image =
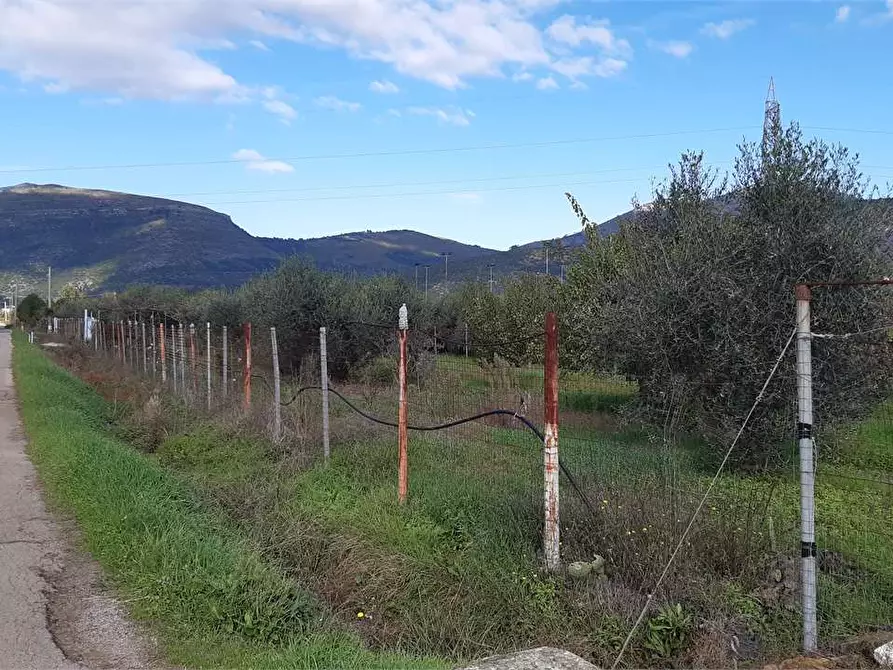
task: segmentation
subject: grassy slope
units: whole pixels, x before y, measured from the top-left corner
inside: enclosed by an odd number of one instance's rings
[[[335,445],[330,468],[295,469],[263,440],[215,422],[195,425],[164,440],[156,453],[160,464],[184,477],[200,495],[238,524],[263,555],[324,600],[342,624],[352,621],[364,638],[381,647],[462,658],[499,650],[546,643],[566,646],[608,664],[641,599],[637,589],[653,579],[670,551],[679,519],[687,519],[711,474],[700,469],[695,451],[663,448],[642,432],[619,433],[578,425],[562,428],[561,452],[599,508],[595,527],[566,486],[562,501],[566,561],[604,552],[618,573],[604,589],[538,574],[539,447],[527,433],[509,428],[479,427],[411,438],[411,504],[403,510],[395,504],[393,436],[371,432],[360,443]],[[692,547],[681,553],[668,598],[680,599],[708,624],[727,630],[747,630],[759,636],[768,655],[796,650],[799,626],[795,612],[781,611],[751,595],[755,580],[771,579],[765,563],[755,577],[738,581],[736,560],[766,543],[764,519],[751,508],[765,502],[771,514],[780,551],[788,556],[797,545],[798,487],[795,474],[775,477],[724,476],[696,528]],[[821,574],[820,607],[823,640],[839,638],[887,621],[893,597],[893,544],[887,542],[883,510],[890,489],[876,490],[839,476],[867,464],[888,472],[885,445],[890,435],[877,418],[858,427],[842,462],[820,472],[817,494],[820,546],[840,553],[842,559]],[[563,384],[578,412],[620,404],[635,391],[611,379],[601,383],[565,375]],[[445,358],[441,362],[470,393],[488,382],[463,362]],[[320,645],[300,642],[288,654],[318,658]],[[523,370],[522,387],[536,389],[543,383],[540,371]],[[652,662],[636,640],[634,662]],[[711,640],[694,640],[691,653],[710,648]],[[697,656],[681,657],[691,665]]]
[[[408,659],[367,653],[353,635],[321,632],[322,610],[295,581],[283,575],[219,516],[206,510],[189,490],[159,466],[110,435],[108,407],[90,388],[53,364],[16,333],[14,356],[15,375],[29,447],[52,503],[78,520],[87,549],[97,558],[124,595],[134,615],[157,626],[173,663],[195,666],[286,667],[378,667],[437,666],[433,663],[411,663]]]

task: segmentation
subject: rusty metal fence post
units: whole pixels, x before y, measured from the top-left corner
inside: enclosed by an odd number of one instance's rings
[[[273,401],[273,442],[278,443],[281,438],[281,386],[278,347],[276,331],[276,327],[271,327],[270,331],[271,333],[272,356],[273,372],[274,394]]]
[[[544,517],[543,543],[545,563],[547,570],[556,571],[560,566],[559,479],[559,434],[558,393],[558,331],[557,318],[555,312],[550,312],[546,314],[545,325],[544,392]]]
[[[323,447],[324,463],[328,465],[330,456],[329,415],[329,402],[327,354],[327,336],[325,327],[320,327],[320,367],[322,394],[322,416],[323,438]]]
[[[398,326],[399,332],[399,367],[398,372],[399,394],[398,421],[398,448],[399,456],[398,479],[398,499],[400,504],[405,504],[408,491],[408,448],[407,385],[407,347],[408,313],[405,302],[399,310]]]

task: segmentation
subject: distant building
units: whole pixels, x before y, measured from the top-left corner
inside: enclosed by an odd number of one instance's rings
[[[3,327],[14,324],[15,320],[15,308],[7,304],[3,304],[5,305],[0,309],[0,327]]]

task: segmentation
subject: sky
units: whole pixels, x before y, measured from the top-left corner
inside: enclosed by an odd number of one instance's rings
[[[592,219],[604,220],[629,209],[633,197],[645,202],[684,150],[704,150],[708,164],[729,170],[740,142],[759,139],[768,82],[773,76],[784,122],[798,121],[807,135],[843,143],[861,156],[864,173],[881,185],[893,180],[893,2],[694,2],[530,0],[0,0],[0,187],[23,182],[51,183],[162,196],[210,206],[255,235],[307,238],[361,230],[409,229],[498,249],[575,232],[579,226],[562,194],[572,191]]]

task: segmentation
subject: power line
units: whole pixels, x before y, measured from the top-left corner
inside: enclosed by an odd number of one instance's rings
[[[461,190],[446,190],[367,194],[298,198],[282,198],[267,200],[219,201],[207,201],[208,204],[219,205],[246,204],[263,204],[279,202],[314,202],[338,200],[352,200],[407,197],[437,195],[458,195],[470,193],[468,189]],[[472,193],[479,193],[550,188],[561,188],[572,186],[640,182],[644,178],[631,178],[626,179],[568,182],[561,182],[476,189]]]
[[[358,200],[443,195],[460,195],[472,193],[506,192],[568,187],[641,182],[645,177],[623,179],[605,180],[594,180],[532,184],[477,189],[413,191],[409,192],[342,195],[311,197],[244,200],[202,201],[202,203],[184,203],[193,206],[216,207],[225,205],[282,203],[293,202],[314,202]],[[49,208],[17,213],[17,216],[76,213],[87,211],[87,208]],[[155,206],[129,207],[129,211],[154,211],[164,206],[154,205]],[[119,206],[112,205],[107,207],[89,208],[90,213],[118,210]],[[893,175],[877,175],[877,177],[893,179]]]
[[[443,190],[349,195],[295,198],[283,198],[259,200],[250,200],[204,201],[203,205],[194,206],[216,206],[240,204],[262,204],[292,202],[308,202],[339,201],[441,195],[455,195],[468,194],[469,190]],[[549,183],[477,189],[472,193],[479,193],[551,188],[565,188],[571,186],[640,182],[643,178],[605,180]],[[18,216],[74,213],[87,211],[87,208],[46,208],[15,214]],[[107,207],[89,208],[90,213],[117,210],[121,207],[112,205]],[[129,211],[152,211],[157,210],[161,207],[157,206],[129,207]]]
[[[444,180],[363,184],[275,189],[245,190],[231,190],[227,189],[215,191],[170,193],[159,196],[149,196],[169,198],[193,196],[216,195],[289,193],[380,188],[391,188],[415,186],[431,186],[468,183],[477,183],[531,179],[590,176],[590,175],[665,169],[667,165],[639,167],[615,168],[592,171],[580,171],[557,173],[545,173],[506,175],[490,177],[450,179]],[[731,160],[711,162],[707,166],[714,166],[730,164]]]
[[[645,139],[751,130],[756,127],[752,126],[745,126],[699,130],[673,131],[667,132],[566,139],[532,142],[484,144],[453,147],[357,152],[351,153],[317,154],[304,155],[288,158],[263,158],[264,161],[294,162],[320,160],[336,160],[375,157],[408,156],[524,148],[534,148],[625,140]],[[110,170],[115,169],[138,169],[238,164],[251,162],[243,159],[225,159],[194,161],[92,165],[83,165],[0,170],[0,174]]]

